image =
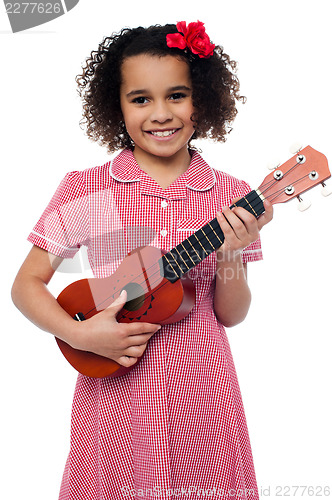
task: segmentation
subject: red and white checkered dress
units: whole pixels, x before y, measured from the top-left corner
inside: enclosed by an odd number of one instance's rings
[[[131,372],[120,378],[93,379],[79,374],[73,402],[70,454],[67,461],[60,493],[60,500],[110,500],[158,498],[164,500],[183,498],[257,499],[258,495],[251,450],[239,386],[225,330],[215,317],[213,306],[216,259],[214,252],[190,272],[196,287],[196,305],[190,314],[178,323],[165,326],[151,338],[143,360]],[[139,168],[131,151],[126,150],[103,166],[67,173],[41,218],[28,237],[32,243],[62,257],[73,257],[81,245],[87,245],[90,264],[95,277],[105,277],[113,273],[125,255],[137,246],[150,245],[169,250],[213,218],[222,207],[230,204],[233,197],[245,195],[250,189],[247,184],[208,166],[198,153],[194,151],[189,169],[164,191],[149,175]],[[259,240],[243,251],[244,262],[262,259]]]

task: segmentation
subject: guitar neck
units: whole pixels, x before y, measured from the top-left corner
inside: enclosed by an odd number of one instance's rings
[[[209,255],[220,247],[224,241],[224,234],[219,225],[216,217],[168,252],[159,260],[163,270],[163,276],[171,282],[175,282],[201,262]],[[243,207],[257,218],[264,212],[264,207],[261,193],[257,190],[253,190],[230,207]]]

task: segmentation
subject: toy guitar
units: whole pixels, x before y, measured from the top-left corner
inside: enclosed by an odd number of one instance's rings
[[[123,260],[114,274],[106,278],[92,278],[79,280],[66,287],[57,298],[58,303],[75,319],[79,321],[87,320],[110,305],[119,295],[124,288],[127,292],[127,301],[117,316],[117,322],[137,322],[141,321],[162,324],[167,324],[179,321],[189,314],[195,304],[195,290],[192,280],[185,274],[223,244],[224,236],[216,217],[167,253],[152,246],[140,247],[130,252]],[[308,146],[282,165],[278,167],[266,177],[258,189],[252,191],[233,205],[240,206],[252,213],[258,218],[264,211],[263,200],[268,199],[272,204],[285,202],[295,197],[301,201],[300,194],[321,183],[326,191],[324,181],[331,176],[326,156]],[[135,365],[128,368],[121,366],[114,361],[93,353],[75,349],[60,339],[56,339],[59,347],[65,357],[73,367],[81,373],[90,377],[116,377],[121,376],[133,369]]]

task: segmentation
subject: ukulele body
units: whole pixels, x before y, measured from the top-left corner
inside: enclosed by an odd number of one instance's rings
[[[116,318],[118,322],[144,322],[166,324],[177,322],[189,314],[195,303],[195,289],[192,280],[185,275],[173,283],[164,278],[160,262],[162,255],[167,253],[153,246],[138,247],[128,254],[123,260],[114,274],[106,278],[89,278],[76,281],[65,288],[56,299],[62,308],[72,317],[80,321],[88,319],[108,307],[120,294],[124,288],[127,292],[127,300],[125,305],[118,314]],[[78,371],[84,375],[100,378],[109,376],[114,377],[121,376],[133,369],[137,363],[129,368],[123,367],[114,361],[96,354],[72,348],[65,342],[56,338],[60,350],[70,364]]]

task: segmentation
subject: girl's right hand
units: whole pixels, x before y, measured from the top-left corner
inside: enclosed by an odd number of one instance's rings
[[[129,323],[118,323],[115,317],[124,305],[127,299],[127,294],[124,289],[119,297],[107,308],[94,316],[82,322],[75,322],[75,332],[73,336],[74,340],[70,344],[73,348],[91,352],[112,359],[122,366],[129,367],[136,363],[138,358],[143,354],[152,335],[160,329],[161,325],[139,322]]]

